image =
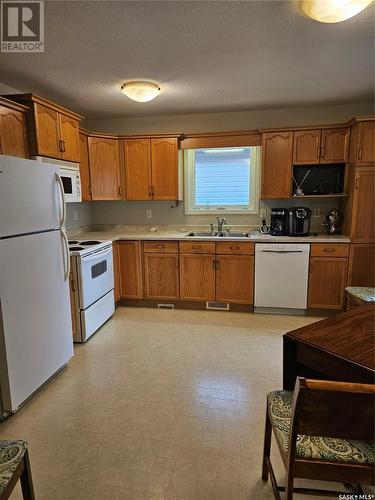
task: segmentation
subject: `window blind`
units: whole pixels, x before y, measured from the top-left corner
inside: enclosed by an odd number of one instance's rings
[[[232,206],[248,208],[250,201],[250,163],[251,153],[250,148],[228,148],[220,150],[210,149],[199,149],[195,150],[195,170],[194,174],[195,180],[195,208],[207,209],[217,207],[221,207]]]

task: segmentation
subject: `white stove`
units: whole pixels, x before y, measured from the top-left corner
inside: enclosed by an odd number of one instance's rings
[[[73,331],[73,338],[75,342],[84,342],[92,335],[113,315],[115,307],[114,300],[114,288],[112,242],[108,240],[104,241],[92,240],[69,240],[69,246],[71,265],[70,284]]]

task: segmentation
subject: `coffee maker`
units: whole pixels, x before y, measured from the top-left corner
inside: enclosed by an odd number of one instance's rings
[[[289,233],[290,236],[305,236],[309,235],[310,231],[311,211],[309,208],[303,207],[294,207],[289,209],[288,221]]]
[[[271,208],[271,215],[270,234],[274,236],[285,236],[288,232],[288,210],[281,208]]]

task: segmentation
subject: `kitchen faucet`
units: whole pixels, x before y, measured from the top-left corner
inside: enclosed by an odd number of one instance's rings
[[[218,216],[217,218],[218,226],[218,231],[219,233],[223,232],[223,227],[226,223],[226,219],[225,218],[221,218],[221,220]]]

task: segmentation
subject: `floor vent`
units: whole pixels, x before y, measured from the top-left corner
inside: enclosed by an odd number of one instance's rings
[[[225,310],[229,311],[229,303],[215,302],[206,302],[206,309],[215,310]]]
[[[157,304],[157,308],[164,309],[174,309],[175,307],[175,305],[173,304]]]

